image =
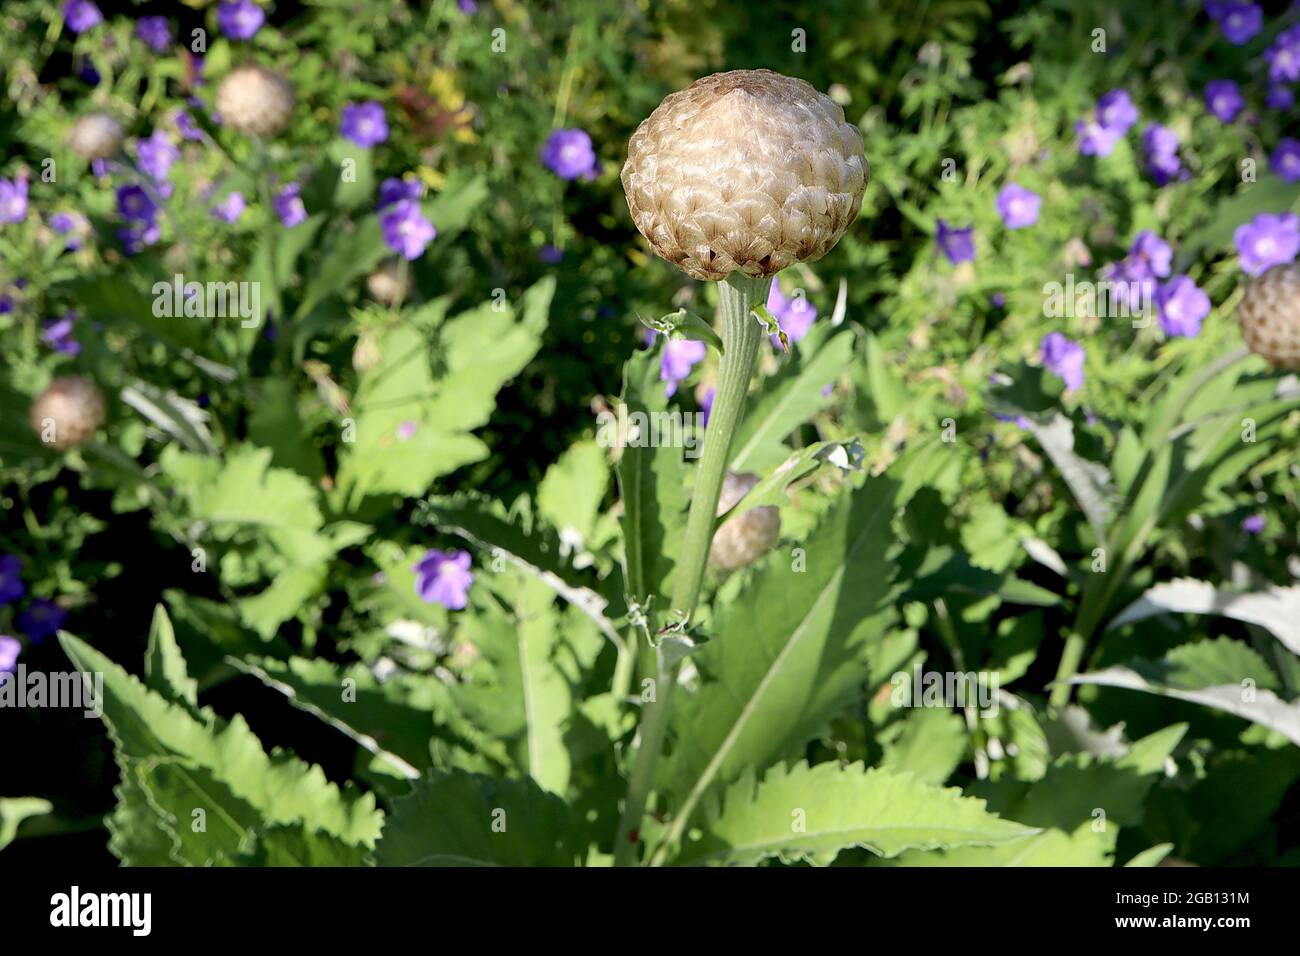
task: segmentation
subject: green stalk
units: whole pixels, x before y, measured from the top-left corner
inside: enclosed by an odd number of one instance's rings
[[[671,605],[674,619],[686,626],[698,601],[716,521],[715,513],[734,439],[743,416],[746,396],[764,330],[751,311],[765,302],[772,279],[754,279],[736,272],[719,285],[724,353],[720,361],[719,378],[694,486],[684,539],[677,566]],[[635,863],[636,837],[653,782],[654,770],[662,748],[680,663],[667,661],[662,647],[657,650],[656,698],[646,706],[627,794],[614,848],[615,865],[624,866]]]

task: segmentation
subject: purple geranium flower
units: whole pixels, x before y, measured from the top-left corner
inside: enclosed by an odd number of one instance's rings
[[[84,220],[79,214],[63,211],[59,211],[51,215],[49,219],[49,226],[57,235],[66,235],[79,229]],[[74,250],[80,246],[74,237],[67,242],[67,248]]]
[[[1248,534],[1257,535],[1263,532],[1266,526],[1266,520],[1264,515],[1260,514],[1256,514],[1245,517],[1241,524],[1242,530]]]
[[[340,130],[342,135],[363,148],[369,148],[383,142],[388,138],[389,132],[383,107],[379,102],[368,101],[363,103],[348,105],[342,109]]]
[[[458,8],[463,14],[470,15],[474,14],[479,9],[476,0],[458,0]]]
[[[1177,135],[1169,128],[1157,123],[1150,123],[1144,131],[1142,139],[1147,155],[1147,167],[1158,185],[1164,185],[1178,177],[1182,170],[1178,154],[1179,141]]]
[[[1300,251],[1300,217],[1293,213],[1277,214],[1261,213],[1250,222],[1239,226],[1234,233],[1234,241],[1243,271],[1252,276],[1258,275],[1274,265],[1291,262]]]
[[[598,163],[590,136],[582,129],[557,129],[551,133],[541,151],[541,158],[544,165],[563,180],[574,180],[580,177],[587,180],[594,179],[598,169]]]
[[[18,600],[26,593],[26,587],[21,579],[22,559],[16,554],[2,554],[0,558],[0,606],[6,605]]]
[[[565,253],[553,244],[548,243],[543,245],[538,254],[539,260],[545,264],[557,264],[563,260]]]
[[[172,42],[172,36],[170,24],[165,16],[147,16],[140,19],[137,24],[136,34],[139,39],[155,51],[161,53],[166,51]]]
[[[1081,388],[1084,382],[1084,371],[1085,351],[1082,345],[1069,339],[1061,332],[1050,332],[1041,342],[1041,360],[1048,371],[1062,379],[1065,383],[1067,392],[1072,392]]]
[[[1158,288],[1155,296],[1160,325],[1168,336],[1194,337],[1198,335],[1204,318],[1209,314],[1211,307],[1210,298],[1187,276],[1180,274]]]
[[[214,218],[227,223],[235,223],[242,215],[246,208],[246,202],[242,194],[238,191],[231,191],[225,198],[217,203],[210,211],[210,215]]]
[[[1143,230],[1135,237],[1126,263],[1129,276],[1135,278],[1166,277],[1170,274],[1172,259],[1172,248],[1151,230]]]
[[[943,219],[937,219],[936,243],[951,263],[956,264],[973,260],[975,256],[973,237],[973,226],[961,228],[950,227]]]
[[[67,617],[67,611],[52,601],[38,598],[33,600],[26,609],[17,618],[19,628],[30,638],[33,643],[38,643],[55,634],[63,625]]]
[[[817,309],[801,294],[788,299],[782,293],[776,281],[772,282],[766,307],[776,319],[781,330],[786,333],[788,340],[797,342],[805,337],[818,314]],[[779,344],[779,337],[772,336],[773,345]]]
[[[1095,120],[1080,120],[1075,123],[1075,128],[1080,137],[1079,151],[1081,155],[1090,156],[1108,156],[1124,134],[1117,129],[1105,127]]]
[[[1292,82],[1300,78],[1300,24],[1290,28],[1279,35],[1275,42],[1264,54],[1269,65],[1268,78],[1273,83]]]
[[[424,185],[417,180],[394,177],[390,177],[381,182],[378,193],[377,210],[381,210],[402,200],[419,200],[424,194]]]
[[[0,224],[14,224],[25,220],[28,208],[28,181],[21,176],[12,181],[0,179]]]
[[[63,354],[74,356],[80,353],[81,347],[73,336],[74,324],[76,320],[76,315],[75,311],[69,311],[59,318],[47,321],[44,326],[42,333],[42,340],[56,351]]]
[[[123,245],[124,252],[128,255],[133,255],[139,252],[146,246],[152,245],[159,240],[161,232],[159,224],[155,222],[141,222],[129,224],[119,229],[117,234]]]
[[[130,222],[153,223],[159,210],[157,206],[144,188],[134,183],[121,186],[116,192],[117,206],[119,215]]]
[[[273,199],[273,204],[277,215],[285,227],[291,228],[305,221],[307,217],[304,203],[299,194],[301,187],[299,183],[293,182],[285,186]]]
[[[17,666],[17,661],[22,649],[21,643],[11,636],[5,635],[0,635],[0,673],[14,673]]]
[[[1126,134],[1139,119],[1138,111],[1127,91],[1119,88],[1108,92],[1098,99],[1096,110],[1096,119],[1104,128],[1117,131],[1120,136]]]
[[[1234,2],[1227,5],[1217,19],[1226,39],[1234,45],[1243,45],[1262,30],[1263,10],[1258,4]]]
[[[423,214],[418,203],[412,200],[402,200],[392,205],[381,217],[380,222],[383,236],[388,246],[410,260],[418,258],[427,246],[437,235],[435,227]]]
[[[1002,188],[997,195],[996,208],[1006,227],[1014,230],[1034,225],[1037,221],[1042,197],[1012,181]]]
[[[100,24],[103,20],[102,14],[98,7],[90,0],[68,0],[63,7],[63,15],[65,23],[70,31],[76,34],[85,32]]]
[[[249,0],[233,0],[220,4],[217,14],[218,24],[224,35],[237,40],[248,40],[256,34],[265,21],[265,15],[261,8]]]
[[[416,592],[425,603],[438,603],[450,610],[461,610],[468,605],[468,591],[474,581],[474,575],[470,570],[471,558],[468,552],[461,550],[445,552],[432,548],[414,566],[416,577]]]
[[[173,123],[183,139],[189,141],[200,141],[203,137],[202,131],[188,111],[184,109],[176,109],[172,115]]]
[[[1231,80],[1214,80],[1205,85],[1205,100],[1208,111],[1225,123],[1231,123],[1244,107],[1245,102],[1237,83]]]
[[[1294,93],[1287,85],[1276,83],[1269,86],[1265,102],[1269,109],[1277,111],[1289,111],[1294,105]],[[1297,62],[1300,62],[1300,57],[1297,57]]]
[[[689,376],[693,367],[705,358],[707,350],[703,342],[686,339],[669,339],[665,344],[660,367],[660,379],[666,382],[665,394],[671,396],[676,392],[678,384]]]
[[[180,151],[170,140],[163,130],[157,129],[149,138],[136,140],[135,151],[140,169],[156,181],[162,182],[167,179],[171,167],[180,157]]]
[[[1282,139],[1270,157],[1270,166],[1274,173],[1287,182],[1300,182],[1300,141],[1293,138]]]

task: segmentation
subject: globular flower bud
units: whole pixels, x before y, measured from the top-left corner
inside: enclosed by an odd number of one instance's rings
[[[354,347],[352,358],[353,367],[358,372],[367,372],[378,366],[382,358],[382,354],[377,333],[369,328],[361,332]]]
[[[280,74],[255,64],[245,64],[234,69],[222,80],[217,90],[215,104],[223,123],[240,132],[260,136],[272,136],[281,131],[288,123],[294,110],[295,100],[293,88]]]
[[[79,376],[66,376],[55,379],[34,401],[30,410],[30,419],[32,426],[42,441],[60,451],[70,449],[91,437],[104,421],[106,412],[105,400],[99,388],[92,382]]]
[[[367,289],[375,300],[385,305],[391,305],[405,295],[407,287],[406,277],[398,262],[390,260],[382,265],[367,278]]]
[[[121,146],[124,135],[123,128],[116,118],[105,112],[92,112],[81,117],[73,125],[68,135],[68,144],[73,151],[88,162],[101,159],[106,159],[116,154]]]
[[[711,565],[723,571],[733,571],[753,563],[774,546],[780,535],[779,511],[776,507],[764,506],[751,509],[726,521],[715,533],[711,545],[709,559]],[[759,481],[758,476],[750,473],[729,473],[725,475],[716,514],[720,516],[740,501]]]
[[[699,280],[722,280],[736,270],[753,277],[768,277],[797,262],[817,260],[833,247],[858,214],[868,173],[860,132],[845,120],[843,108],[804,81],[766,70],[741,70],[710,75],[665,98],[632,136],[621,178],[633,220],[655,253]]]
[[[1237,311],[1238,320],[1243,337],[1248,347],[1278,369],[1300,369],[1300,261],[1274,266],[1250,281]]]

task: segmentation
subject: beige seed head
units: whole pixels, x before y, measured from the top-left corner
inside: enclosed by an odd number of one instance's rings
[[[723,571],[733,571],[753,563],[774,546],[780,535],[779,510],[771,505],[751,509],[726,521],[715,533],[711,545],[709,559],[711,565]],[[750,473],[729,473],[725,475],[716,514],[720,516],[740,501],[758,482],[758,477]]]
[[[34,401],[30,410],[30,419],[32,426],[42,441],[60,451],[74,447],[93,435],[104,421],[106,412],[105,400],[99,388],[92,382],[79,376],[66,376],[55,379]]]
[[[68,134],[68,144],[72,150],[88,162],[113,156],[120,148],[124,134],[123,128],[115,117],[105,112],[92,112],[81,117],[73,125]]]
[[[217,90],[215,104],[223,123],[240,132],[260,136],[273,136],[285,127],[293,114],[295,100],[293,88],[280,74],[255,64],[245,64],[234,69],[222,80]]]
[[[1238,320],[1243,337],[1248,347],[1278,369],[1300,369],[1300,261],[1274,266],[1250,281],[1237,311]]]
[[[741,70],[711,75],[665,98],[632,136],[621,178],[633,220],[656,254],[698,279],[722,280],[735,270],[754,277],[768,277],[797,262],[817,260],[832,248],[859,212],[868,172],[860,132],[845,120],[842,107],[804,81],[766,70]]]

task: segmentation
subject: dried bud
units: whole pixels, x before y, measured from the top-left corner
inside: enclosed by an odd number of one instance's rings
[[[385,305],[391,305],[405,296],[407,286],[406,277],[400,264],[393,259],[382,265],[367,278],[367,288],[374,299]]]
[[[768,277],[797,262],[817,260],[832,248],[859,212],[867,175],[862,139],[839,105],[804,81],[763,69],[713,74],[666,98],[633,134],[621,178],[633,220],[656,254],[698,279],[722,280],[735,270],[754,277]]]
[[[105,112],[92,112],[81,117],[74,124],[68,134],[68,144],[72,150],[88,162],[108,158],[116,154],[120,147],[124,136],[123,128],[116,118]]]
[[[286,126],[292,115],[295,103],[293,88],[286,79],[277,73],[256,64],[245,64],[234,69],[222,80],[217,90],[215,104],[223,122],[237,131],[258,136],[273,136]]]
[[[93,435],[105,419],[106,407],[102,393],[93,382],[78,376],[66,376],[55,379],[33,402],[30,412],[30,421],[41,440],[52,447],[61,451],[74,447]]]
[[[1237,315],[1243,338],[1250,349],[1278,369],[1300,369],[1300,261],[1274,266],[1250,281],[1238,309]]]
[[[779,510],[775,507],[764,506],[751,509],[726,521],[715,533],[711,545],[709,557],[710,564],[721,570],[733,571],[755,562],[777,542],[780,532]],[[758,482],[758,477],[750,473],[729,473],[725,475],[717,510],[719,516],[739,502]]]

